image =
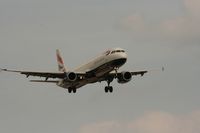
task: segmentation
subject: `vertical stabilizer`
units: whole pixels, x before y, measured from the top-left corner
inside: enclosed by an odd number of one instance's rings
[[[58,70],[61,72],[66,72],[66,67],[65,69],[64,63],[59,50],[57,48],[56,53],[58,66]]]

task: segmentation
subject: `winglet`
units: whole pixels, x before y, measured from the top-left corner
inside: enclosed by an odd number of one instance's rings
[[[66,72],[66,71],[63,60],[61,56],[60,52],[57,48],[56,53],[58,66],[58,70],[61,72]]]

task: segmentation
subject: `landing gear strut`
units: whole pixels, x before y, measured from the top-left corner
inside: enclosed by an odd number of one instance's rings
[[[119,68],[117,66],[115,69],[114,67],[115,74],[115,78],[117,78],[118,70]]]

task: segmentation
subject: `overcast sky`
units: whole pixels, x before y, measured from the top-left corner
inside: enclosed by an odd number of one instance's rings
[[[85,62],[108,48],[119,47],[126,49],[128,56],[128,62],[119,70],[150,70],[165,67],[165,72],[152,72],[143,77],[134,77],[132,81],[123,85],[113,81],[114,93],[105,95],[104,90],[105,83],[98,83],[80,88],[76,94],[68,94],[66,90],[60,88],[53,84],[43,84],[31,83],[22,75],[0,72],[0,132],[7,133],[21,133],[25,132],[32,133],[120,133],[200,133],[200,81],[200,29],[199,25],[200,21],[200,0],[64,0],[0,0],[0,67],[5,68],[21,70],[48,71],[57,71],[57,66],[55,56],[55,49],[60,49],[66,65],[69,69],[77,66]]]

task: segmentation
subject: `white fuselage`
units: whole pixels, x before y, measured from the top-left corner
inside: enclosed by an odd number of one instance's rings
[[[116,48],[116,49],[109,50],[85,64],[84,64],[77,68],[73,70],[73,72],[78,73],[90,73],[94,76],[92,76],[86,79],[82,79],[77,81],[78,82],[71,82],[63,80],[60,81],[57,85],[64,88],[68,88],[72,86],[78,88],[79,88],[87,84],[96,82],[101,81],[101,78],[115,69],[117,69],[123,65],[126,61],[127,59],[127,55],[124,50],[120,48]]]

